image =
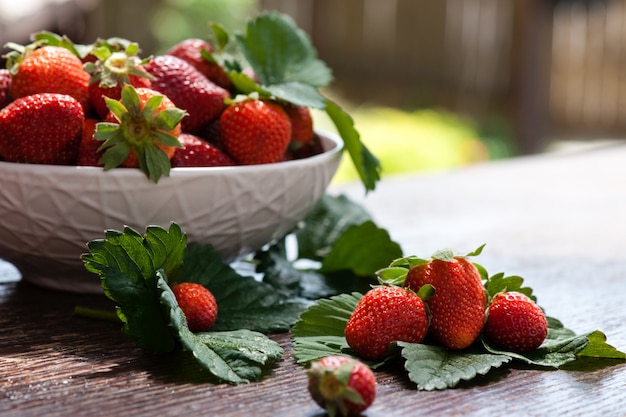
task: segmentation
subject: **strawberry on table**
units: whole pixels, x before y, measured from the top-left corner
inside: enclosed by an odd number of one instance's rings
[[[202,51],[209,53],[213,53],[213,48],[211,44],[204,40],[196,38],[188,38],[179,42],[167,51],[168,55],[175,56],[188,62],[193,66],[211,81],[221,87],[228,90],[232,89],[232,84],[225,70],[218,63],[209,61],[202,56]]]
[[[544,312],[531,298],[520,292],[511,291],[496,294],[488,307],[485,331],[487,338],[497,346],[508,351],[522,353],[537,349],[543,342],[547,336],[548,330],[548,324]]]
[[[171,288],[174,295],[179,306],[185,315],[189,330],[193,332],[199,332],[208,331],[213,325],[217,317],[218,311],[218,307],[215,299],[212,293],[205,287],[200,284],[187,282],[183,282],[175,285]]]
[[[181,146],[178,137],[181,133],[180,122],[186,113],[175,106],[169,98],[154,90],[143,88],[136,89],[130,85],[125,85],[122,90],[121,99],[118,101],[106,98],[107,104],[111,110],[104,123],[98,123],[95,135],[95,139],[104,141],[100,149],[104,151],[101,161],[104,165],[105,170],[120,166],[129,167],[138,167],[151,179],[156,182],[164,175],[169,175],[171,165],[170,161],[177,147]]]
[[[40,93],[19,98],[0,110],[0,157],[9,162],[44,164],[69,165],[74,163],[78,152],[84,116],[83,108],[77,100],[69,95],[49,93]]]
[[[383,358],[389,351],[389,344],[396,341],[419,343],[425,338],[428,327],[428,319],[423,301],[415,292],[401,287],[389,286],[381,286],[370,289],[359,301],[347,323],[345,331],[346,341],[359,357],[370,360],[377,360]]]
[[[325,357],[312,363],[308,371],[308,389],[314,401],[321,407],[325,409],[330,417],[338,415],[345,416],[356,416],[371,406],[376,396],[376,379],[371,369],[360,361],[347,357],[334,355]]]
[[[272,163],[281,161],[286,151],[291,138],[291,124],[288,116],[280,105],[268,100],[247,98],[242,101],[235,102],[227,108],[220,117],[220,130],[221,140],[226,150],[239,164],[246,165]]]
[[[36,43],[24,47],[13,44],[8,45],[16,49],[8,54],[8,66],[12,75],[12,80],[10,90],[11,95],[14,99],[40,93],[54,93],[70,95],[80,102],[86,115],[90,108],[90,104],[88,88],[90,77],[83,67],[83,61],[69,50],[63,47],[45,45],[41,46]]]
[[[152,88],[167,96],[177,107],[187,112],[188,116],[182,121],[182,130],[189,133],[196,133],[208,124],[217,119],[225,108],[225,99],[230,97],[230,93],[226,90],[210,81],[188,62],[171,55],[154,56],[145,66],[146,71],[152,75]]]
[[[474,264],[465,257],[459,256],[444,256],[440,257],[436,255],[426,263],[414,266],[408,271],[405,281],[404,286],[417,291],[424,285],[429,284],[435,288],[435,294],[426,301],[431,315],[431,320],[428,335],[436,342],[450,349],[459,350],[470,346],[480,334],[484,324],[486,304],[486,295],[479,271]]]
[[[171,160],[171,167],[204,167],[227,166],[233,166],[237,164],[231,157],[209,142],[197,136],[187,133],[182,133],[178,138],[183,147],[177,148]]]

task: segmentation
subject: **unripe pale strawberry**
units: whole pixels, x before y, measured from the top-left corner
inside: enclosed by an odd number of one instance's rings
[[[324,408],[331,417],[336,415],[347,416],[358,415],[372,404],[376,395],[376,379],[371,369],[360,361],[347,357],[334,355],[325,357],[312,363],[308,371],[308,389],[313,399],[320,407]]]
[[[521,293],[512,291],[500,293],[495,295],[487,311],[487,318],[485,326],[485,334],[490,341],[500,348],[513,352],[527,352],[537,349],[543,342],[547,336],[548,330],[548,324],[544,312],[531,298]]]

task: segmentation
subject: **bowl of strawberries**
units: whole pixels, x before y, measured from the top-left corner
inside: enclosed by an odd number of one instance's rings
[[[140,59],[138,44],[118,38],[97,41],[88,45],[76,45],[63,36],[45,32],[34,34],[32,44],[24,46],[10,44],[6,68],[0,72],[0,257],[16,265],[25,280],[51,288],[81,292],[101,291],[99,279],[85,270],[81,257],[88,242],[104,237],[105,231],[130,227],[141,233],[147,226],[179,224],[191,243],[211,244],[226,261],[236,260],[289,233],[323,196],[341,160],[344,149],[357,158],[367,189],[372,189],[378,174],[377,162],[361,142],[350,118],[334,103],[324,98],[317,90],[331,78],[328,70],[311,52],[311,44],[288,17],[272,13],[258,17],[237,40],[245,59],[236,62],[223,43],[217,45],[196,38],[182,41],[163,54]],[[294,40],[306,54],[297,53],[297,66],[287,54],[282,65],[265,66],[255,39]],[[314,130],[311,108],[326,110],[338,127],[339,134]],[[296,66],[311,78],[310,82],[296,72],[284,70]],[[269,24],[258,25],[269,33],[254,33],[260,19]]]

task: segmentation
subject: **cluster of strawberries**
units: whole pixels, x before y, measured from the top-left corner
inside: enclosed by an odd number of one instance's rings
[[[495,346],[506,351],[520,353],[533,351],[539,347],[547,337],[548,325],[544,312],[530,297],[517,291],[501,292],[488,299],[479,270],[467,257],[456,256],[451,259],[433,258],[410,267],[403,278],[402,285],[383,285],[374,287],[360,299],[346,325],[345,332],[346,341],[356,355],[366,360],[377,361],[387,356],[394,341],[420,343],[425,340],[452,350],[462,350],[472,345],[482,333]],[[312,363],[308,373],[309,379],[309,390],[314,400],[332,415],[357,415],[373,403],[376,393],[376,381],[371,369],[359,360],[343,356],[328,356]]]
[[[250,97],[240,98],[225,69],[214,60],[207,58],[213,50],[212,44],[200,39],[187,39],[175,45],[164,54],[143,59],[139,57],[137,44],[121,39],[98,40],[90,45],[74,45],[64,37],[48,36],[37,38],[34,34],[32,43],[25,46],[8,44],[13,50],[6,54],[8,68],[0,70],[0,160],[24,163],[102,166],[107,169],[119,166],[141,168],[152,180],[168,174],[171,167],[241,165],[271,163],[317,154],[322,150],[313,130],[313,124],[309,108],[283,102]],[[255,81],[254,73],[247,71],[250,79]]]
[[[381,286],[373,288],[360,300],[346,326],[345,334],[347,343],[361,357],[371,360],[378,360],[387,355],[391,341],[419,343],[428,338],[429,342],[454,350],[462,350],[472,345],[482,333],[496,346],[507,351],[521,353],[537,349],[547,337],[548,325],[545,315],[539,306],[529,297],[519,292],[500,292],[489,300],[478,269],[467,257],[455,256],[450,259],[433,258],[424,263],[420,263],[408,269],[402,286]]]
[[[372,361],[381,360],[389,354],[393,341],[420,343],[424,340],[457,351],[470,347],[482,333],[494,346],[509,352],[525,353],[535,350],[544,342],[548,333],[548,322],[542,309],[527,295],[516,291],[502,291],[490,298],[487,294],[478,267],[465,256],[436,257],[418,262],[406,270],[401,285],[382,285],[372,288],[359,300],[346,325],[345,332],[346,342],[358,357]],[[376,397],[376,379],[371,369],[361,361],[345,356],[332,355],[313,362],[308,371],[308,388],[313,399],[331,415],[356,415],[370,406]],[[197,284],[178,284],[173,290],[192,331],[205,331],[213,324],[217,310],[215,301],[205,288]]]

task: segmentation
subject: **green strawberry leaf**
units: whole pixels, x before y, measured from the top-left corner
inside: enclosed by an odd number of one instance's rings
[[[509,356],[500,354],[487,354],[483,352],[467,350],[456,352],[441,347],[428,345],[402,342],[396,342],[401,349],[401,354],[405,361],[405,365],[410,380],[416,384],[419,390],[439,390],[453,387],[462,381],[469,381],[480,375],[485,375],[494,368],[498,368],[512,360]]]
[[[376,270],[401,254],[400,246],[391,240],[387,232],[376,227],[365,210],[342,195],[334,197],[326,195],[318,203],[306,218],[301,221],[292,235],[261,251],[257,252],[254,259],[257,265],[256,272],[263,274],[263,281],[274,287],[279,292],[309,299],[316,299],[347,292],[365,290],[374,280]],[[288,260],[287,247],[297,246],[297,258]]]
[[[607,359],[613,359],[626,360],[626,353],[620,351],[606,342],[607,338],[605,334],[598,330],[596,330],[587,334],[587,338],[589,342],[582,350],[577,353],[578,357],[600,358]]]
[[[271,85],[263,86],[263,90],[268,92],[276,97],[297,105],[320,109],[324,109],[326,104],[325,98],[320,94],[316,87],[297,81]]]
[[[245,95],[256,91],[261,96],[271,95],[277,98],[296,104],[326,111],[344,142],[344,148],[348,153],[367,191],[372,191],[379,180],[382,168],[380,162],[369,150],[361,140],[359,132],[355,129],[353,120],[339,105],[327,99],[319,92],[319,88],[326,87],[332,80],[332,73],[325,63],[317,58],[317,53],[306,33],[299,29],[289,16],[273,12],[260,15],[248,23],[245,33],[234,35],[241,53],[251,67],[259,81],[259,85],[240,71],[241,65],[223,64],[236,88]]]
[[[396,242],[392,241],[387,231],[378,227],[371,221],[367,221],[359,225],[350,226],[336,241],[331,250],[322,262],[321,272],[325,273],[346,270],[350,270],[359,276],[374,276],[378,270],[388,265],[390,261],[402,255],[402,249]]]
[[[242,53],[254,71],[263,86],[283,84],[294,82],[306,84],[315,87],[326,87],[332,79],[331,71],[324,62],[318,59],[316,52],[305,32],[298,28],[293,20],[288,16],[273,12],[261,15],[247,24],[245,34],[236,34],[236,40]]]
[[[326,100],[326,112],[334,124],[344,142],[344,146],[348,153],[359,176],[367,191],[373,191],[377,182],[379,181],[382,169],[380,162],[369,150],[361,140],[359,132],[355,129],[353,119],[338,105],[330,100]]]
[[[330,274],[323,274],[318,271],[319,263],[297,260],[289,260],[286,256],[283,240],[267,249],[256,253],[254,260],[257,264],[256,272],[263,274],[263,282],[273,287],[275,291],[290,297],[314,300],[348,292],[362,290],[374,281],[357,276],[350,271],[344,270]]]
[[[244,330],[217,332],[192,333],[188,328],[184,313],[179,307],[173,293],[167,283],[167,278],[159,272],[158,286],[161,291],[160,299],[162,304],[166,309],[170,325],[184,349],[191,351],[199,364],[218,380],[234,384],[260,380],[265,367],[277,361],[284,353],[278,344],[260,333]]]
[[[320,261],[327,255],[338,238],[351,226],[361,224],[372,219],[370,214],[360,205],[353,202],[345,195],[333,196],[325,194],[294,232],[298,245],[298,257]]]
[[[82,256],[86,269],[100,276],[105,295],[116,303],[118,316],[123,324],[123,331],[130,337],[136,340],[139,347],[157,352],[171,352],[176,345],[167,324],[163,320],[158,301],[158,292],[156,286],[156,271],[162,269],[168,274],[174,274],[182,261],[187,239],[178,225],[173,223],[168,230],[158,227],[148,227],[144,237],[128,226],[123,232],[107,231],[104,239],[94,240],[88,243],[89,253]]]
[[[522,293],[526,295],[536,302],[536,298],[532,292],[531,287],[523,287],[524,278],[517,276],[505,276],[504,273],[498,273],[488,278],[484,285],[490,299],[492,298],[497,294],[504,291],[514,291]]]
[[[348,347],[344,334],[346,324],[363,294],[356,293],[342,294],[325,299],[318,300],[300,315],[299,320],[294,324],[292,331],[294,346],[294,356],[298,364],[303,364],[333,354],[343,354]]]

